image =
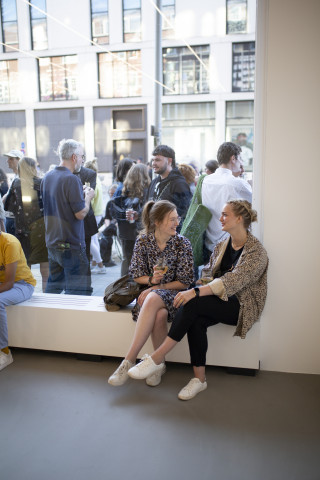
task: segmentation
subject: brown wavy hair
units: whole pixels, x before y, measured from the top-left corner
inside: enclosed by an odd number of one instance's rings
[[[133,165],[128,172],[124,181],[123,185],[122,194],[125,196],[143,198],[145,189],[149,186],[150,182],[150,178],[148,173],[148,169],[146,165],[141,163]]]
[[[164,219],[166,215],[176,209],[176,206],[172,203],[167,200],[151,201],[146,202],[142,212],[142,216],[143,230],[139,233],[143,234],[154,233],[156,226],[156,222],[161,223]]]

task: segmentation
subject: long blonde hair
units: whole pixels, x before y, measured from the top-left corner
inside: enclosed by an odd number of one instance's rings
[[[149,186],[150,182],[150,178],[148,173],[148,169],[145,164],[139,163],[132,166],[128,172],[124,181],[122,192],[123,195],[131,197],[137,197],[141,199],[143,198],[145,189]]]
[[[21,187],[22,197],[29,198],[33,200],[37,198],[37,193],[34,188],[34,177],[38,177],[37,164],[36,160],[30,157],[22,157],[18,163],[18,171],[21,183]]]

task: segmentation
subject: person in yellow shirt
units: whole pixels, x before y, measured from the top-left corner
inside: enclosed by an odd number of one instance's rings
[[[27,264],[26,259],[19,241],[16,237],[3,231],[3,225],[0,232],[0,371],[13,362],[12,355],[8,347],[8,335],[6,306],[16,304],[28,299],[32,296],[36,282]]]

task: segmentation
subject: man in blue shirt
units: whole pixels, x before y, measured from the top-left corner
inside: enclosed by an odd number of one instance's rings
[[[64,290],[66,294],[83,295],[91,295],[86,279],[88,264],[88,260],[86,254],[84,225],[83,221],[89,210],[91,200],[94,196],[94,190],[87,186],[83,187],[80,180],[73,174],[74,170],[78,170],[82,164],[85,157],[82,144],[72,139],[60,141],[57,152],[60,159],[60,165],[46,174],[41,183],[41,192],[43,200],[46,237],[46,244],[48,249],[49,263],[49,275],[46,293],[60,293]]]

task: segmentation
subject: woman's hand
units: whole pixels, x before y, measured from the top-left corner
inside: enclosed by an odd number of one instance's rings
[[[178,308],[184,305],[190,301],[191,299],[195,298],[195,294],[194,289],[189,289],[191,290],[181,291],[175,296],[173,303],[174,308]]]
[[[137,300],[137,304],[138,303],[140,307],[142,306],[144,301],[147,296],[153,289],[150,286],[150,288],[143,290],[139,296]]]
[[[152,283],[156,284],[160,284],[161,283],[164,276],[164,270],[159,268],[155,266],[153,269],[153,275],[152,280],[151,278]]]

